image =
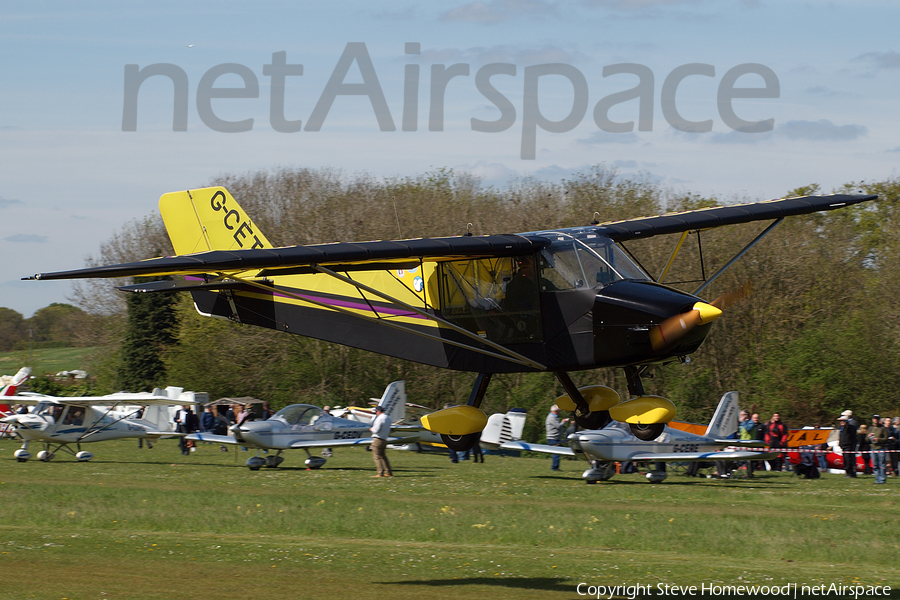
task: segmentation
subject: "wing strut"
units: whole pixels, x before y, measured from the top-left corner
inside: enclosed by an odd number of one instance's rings
[[[706,287],[740,258],[756,244],[773,230],[778,225],[785,219],[782,217],[777,219],[749,243],[730,260],[703,283],[697,289],[692,292],[693,295],[697,295]]]

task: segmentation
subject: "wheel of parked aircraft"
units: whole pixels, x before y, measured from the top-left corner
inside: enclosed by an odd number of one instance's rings
[[[576,415],[574,418],[577,425],[583,430],[597,430],[601,429],[610,422],[611,418],[608,411],[596,411],[588,414],[588,415],[581,417]]]
[[[458,436],[454,436],[442,434],[441,435],[442,442],[451,450],[464,452],[471,449],[480,440],[480,432],[476,433]]]
[[[647,424],[649,425],[633,424],[630,425],[631,432],[634,436],[643,441],[651,441],[660,436],[664,430],[665,424],[663,423],[659,423],[657,424]]]

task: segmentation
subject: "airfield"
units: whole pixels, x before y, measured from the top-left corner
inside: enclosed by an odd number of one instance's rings
[[[587,486],[581,479],[584,461],[563,460],[561,473],[550,473],[550,458],[486,456],[485,464],[451,464],[446,455],[388,451],[396,477],[376,480],[370,454],[362,448],[337,449],[322,470],[306,471],[303,452],[288,452],[282,467],[251,472],[243,464],[250,453],[201,444],[189,458],[180,455],[177,440],[161,440],[151,449],[138,449],[135,439],[91,445],[96,457],[87,464],[59,454],[51,463],[18,463],[11,457],[19,442],[0,439],[0,492],[4,509],[0,599],[155,599],[192,598],[292,600],[303,598],[482,599],[579,598],[578,586],[649,586],[658,598],[665,586],[742,585],[783,586],[855,585],[900,587],[898,478],[876,487],[872,475],[853,480],[827,473],[819,480],[802,480],[788,473],[760,473],[752,480],[720,480],[671,475],[665,483],[651,486],[642,475],[619,475],[608,482]]]

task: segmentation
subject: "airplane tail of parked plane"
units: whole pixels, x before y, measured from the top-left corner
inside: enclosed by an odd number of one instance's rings
[[[22,367],[12,378],[8,384],[0,390],[0,397],[7,396],[11,396],[15,395],[19,386],[27,379],[31,372],[31,367]],[[0,400],[0,412],[4,415],[9,414],[11,411],[10,405]]]
[[[381,398],[377,400],[379,406],[384,407],[385,412],[388,416],[391,423],[395,423],[405,418],[406,414],[406,402],[407,398],[405,390],[405,380],[391,382],[386,388]]]
[[[723,395],[706,431],[704,436],[720,439],[727,438],[736,432],[738,428],[738,415],[739,411],[738,400],[738,392],[732,391]]]
[[[490,416],[479,440],[483,443],[499,445],[506,442],[518,440],[522,438],[526,417],[526,413],[525,409],[517,408],[513,408],[505,414],[497,413]]]
[[[177,255],[189,254],[214,250],[230,250],[272,248],[271,244],[224,187],[212,187],[202,189],[169,193],[162,195],[159,205],[161,214]]]

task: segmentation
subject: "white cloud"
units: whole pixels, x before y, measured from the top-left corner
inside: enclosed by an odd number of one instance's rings
[[[867,127],[860,125],[836,125],[828,119],[822,119],[817,121],[795,120],[790,121],[776,128],[776,133],[793,140],[828,141],[828,140],[843,141],[854,140],[867,134]]]
[[[15,205],[25,205],[22,201],[14,199],[7,199],[0,197],[0,209],[9,208]]]
[[[479,23],[487,25],[493,25],[510,21],[523,16],[557,16],[557,10],[555,5],[541,0],[491,0],[487,2],[478,0],[450,10],[441,15],[440,20],[450,22],[462,22]]]
[[[867,62],[873,65],[877,68],[884,69],[900,69],[900,53],[893,51],[887,52],[873,52],[865,53],[854,58],[853,61],[862,61]]]
[[[39,243],[43,244],[48,242],[48,237],[34,234],[17,234],[3,238],[4,241],[16,243]]]

